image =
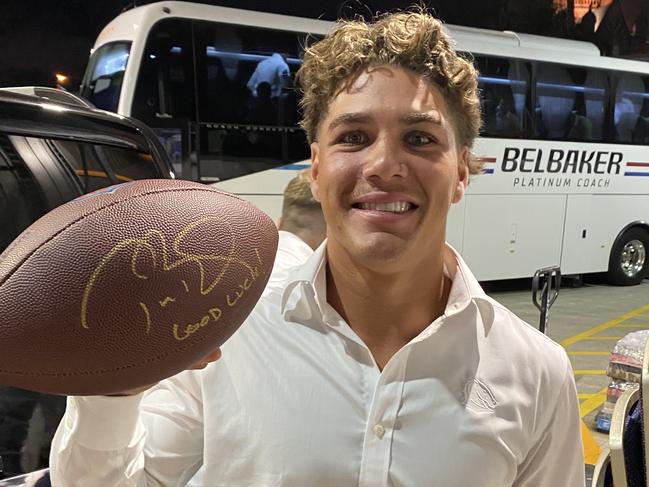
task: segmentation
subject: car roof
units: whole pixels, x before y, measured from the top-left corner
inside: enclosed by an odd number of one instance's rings
[[[0,92],[4,92],[6,91],[35,96],[46,99],[51,101],[65,103],[90,108],[96,108],[87,100],[80,96],[65,90],[50,87],[38,86],[14,86],[12,87],[4,87],[0,88]]]
[[[153,131],[143,123],[135,119],[99,109],[54,100],[40,96],[29,95],[11,90],[0,90],[0,133],[16,135],[80,141],[137,150],[150,154],[163,166],[170,177],[174,177],[171,163],[167,154]]]
[[[11,134],[80,140],[152,152],[149,144],[140,127],[125,117],[101,110],[88,108],[54,101],[40,97],[5,91],[0,91],[0,131]]]

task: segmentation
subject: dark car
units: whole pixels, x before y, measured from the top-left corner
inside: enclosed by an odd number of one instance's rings
[[[46,212],[83,194],[111,185],[136,179],[173,178],[174,174],[167,155],[153,132],[136,120],[91,108],[88,103],[72,95],[50,89],[33,89],[35,96],[25,95],[25,90],[0,90],[0,252],[27,227]],[[46,466],[51,436],[63,412],[65,399],[0,385],[0,479]],[[0,486],[49,485],[47,471],[43,470],[24,477],[0,480]]]
[[[4,249],[21,231],[42,215],[53,208],[82,194],[110,185],[135,179],[173,178],[171,164],[153,132],[140,122],[110,113],[67,103],[56,102],[44,97],[29,96],[0,90],[0,229],[0,250]]]

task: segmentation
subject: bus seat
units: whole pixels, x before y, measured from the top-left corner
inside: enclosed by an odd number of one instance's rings
[[[536,85],[537,103],[541,120],[549,138],[563,139],[569,125],[571,114],[575,104],[576,92],[571,89],[573,81],[566,68],[558,65],[549,64],[544,66],[538,71]]]
[[[616,88],[614,110],[615,140],[619,142],[632,142],[632,135],[642,108],[643,102],[644,84],[640,76],[629,75],[622,78]]]
[[[567,140],[592,140],[592,122],[585,116],[573,111],[569,130],[566,136]]]

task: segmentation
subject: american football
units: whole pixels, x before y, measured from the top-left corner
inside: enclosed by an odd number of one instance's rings
[[[77,395],[109,394],[150,384],[179,372],[206,356],[229,338],[250,313],[262,293],[272,268],[278,240],[275,224],[265,213],[238,197],[198,183],[174,180],[140,180],[101,189],[58,207],[31,225],[0,255],[0,383],[46,393]]]

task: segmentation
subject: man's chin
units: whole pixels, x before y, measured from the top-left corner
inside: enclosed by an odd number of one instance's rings
[[[389,264],[402,262],[405,256],[408,247],[407,241],[394,235],[388,234],[373,234],[360,239],[356,243],[356,255],[354,260],[363,263],[369,264],[373,262],[383,267],[387,267]]]

